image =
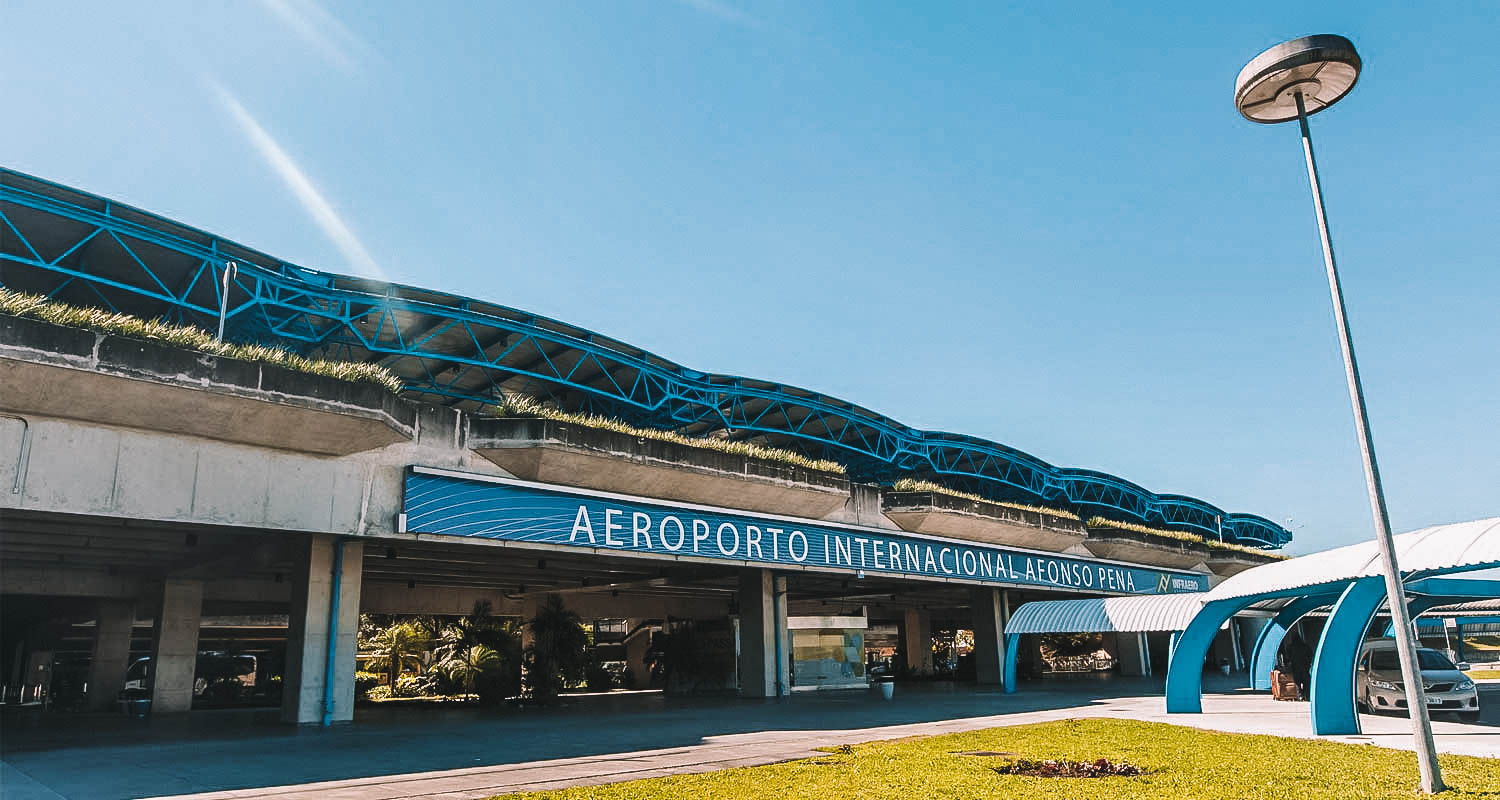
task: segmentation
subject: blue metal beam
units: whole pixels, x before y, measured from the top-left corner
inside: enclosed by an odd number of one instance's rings
[[[1500,598],[1500,580],[1461,578],[1426,578],[1405,584],[1408,595],[1422,595],[1443,600],[1439,605],[1471,600]]]
[[[0,243],[1,283],[129,311],[212,329],[218,324],[218,281],[199,279],[232,260],[238,264],[227,315],[226,339],[279,346],[298,353],[387,363],[416,396],[448,402],[493,404],[514,393],[540,395],[567,407],[606,412],[649,427],[704,433],[726,430],[843,463],[854,479],[887,483],[904,476],[932,477],[995,499],[1068,505],[1082,512],[1170,528],[1271,550],[1286,545],[1292,534],[1270,520],[1251,514],[1230,514],[1196,498],[1154,493],[1115,476],[1088,470],[1057,467],[1006,445],[952,433],[917,430],[844,401],[791,386],[695,371],[575,326],[468,298],[308,270],[197,230],[66,187],[0,169],[0,234],[13,234],[16,245]],[[80,259],[86,244],[103,236],[125,254],[108,264]],[[45,259],[36,244],[44,239],[58,256]]]

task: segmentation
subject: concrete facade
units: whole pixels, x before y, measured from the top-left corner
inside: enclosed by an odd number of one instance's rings
[[[776,462],[582,426],[551,419],[486,419],[474,421],[469,444],[477,453],[519,478],[637,495],[807,517],[818,519],[844,509],[850,498],[850,483],[842,474],[817,471]]]
[[[648,628],[672,619],[724,620],[738,609],[740,682],[747,696],[770,697],[789,690],[788,571],[630,559],[630,555],[526,549],[525,544],[404,534],[400,522],[406,469],[414,464],[490,476],[543,480],[640,496],[1087,556],[1093,540],[1077,521],[933,493],[893,493],[830,473],[754,458],[537,419],[482,419],[457,410],[413,403],[372,387],[29,321],[0,330],[0,379],[51,389],[0,395],[0,488],[0,537],[4,537],[6,594],[99,600],[87,703],[99,709],[112,704],[129,662],[131,607],[155,612],[152,697],[158,714],[186,710],[193,705],[198,626],[205,605],[288,614],[282,717],[292,723],[323,721],[335,542],[343,540],[330,720],[351,720],[358,614],[465,615],[481,600],[497,615],[530,619],[541,596],[558,593],[584,619],[625,619]],[[913,581],[830,575],[812,570],[794,578],[810,614],[831,603],[860,609],[888,598],[885,616],[899,620],[907,670],[931,676],[933,615],[941,613],[944,625],[975,628],[979,681],[997,682],[1003,660],[1004,592],[969,580]],[[1140,561],[1161,566],[1183,564],[1183,548],[1144,547]],[[649,632],[628,644],[631,663],[644,662]],[[86,397],[89,402],[65,409],[48,391]]]
[[[1060,552],[1071,551],[1088,537],[1084,524],[1075,519],[1012,508],[995,503],[977,501],[937,492],[887,492],[883,501],[883,513],[905,530],[967,540]]]
[[[379,386],[298,372],[270,364],[217,357],[154,341],[78,329],[22,317],[0,316],[0,384],[8,387],[4,408],[15,413],[62,416],[94,422],[331,455],[349,454],[410,438],[414,408]]]

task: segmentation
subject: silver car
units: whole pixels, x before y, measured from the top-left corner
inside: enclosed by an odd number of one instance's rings
[[[1468,668],[1468,664],[1455,664],[1445,653],[1429,648],[1418,648],[1418,660],[1429,711],[1454,711],[1466,722],[1477,721],[1480,711],[1476,684],[1461,671]],[[1408,707],[1395,643],[1390,640],[1366,644],[1358,663],[1356,681],[1356,694],[1362,711],[1404,710]]]

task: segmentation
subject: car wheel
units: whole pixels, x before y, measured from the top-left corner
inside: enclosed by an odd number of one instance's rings
[[[1365,713],[1369,714],[1374,713],[1374,709],[1370,702],[1368,692],[1366,692],[1359,701],[1357,710],[1361,713]]]

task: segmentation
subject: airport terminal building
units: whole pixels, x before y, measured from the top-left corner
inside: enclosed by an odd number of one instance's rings
[[[309,270],[175,221],[17,172],[0,171],[0,369],[0,660],[7,703],[111,708],[128,683],[149,694],[153,714],[191,709],[205,652],[231,659],[255,654],[259,680],[278,682],[283,720],[304,723],[352,720],[360,614],[460,616],[485,600],[497,615],[529,619],[546,597],[562,597],[645,683],[639,666],[655,632],[688,628],[702,632],[695,689],[758,696],[866,686],[876,668],[914,676],[954,670],[961,650],[968,680],[1000,683],[1009,646],[1014,661],[1040,669],[1036,636],[1007,637],[1010,612],[1030,600],[1198,593],[1276,556],[1292,535],[1264,516],[1227,512],[1197,498],[1155,492],[1108,473],[1054,466],[1015,448],[962,434],[917,430],[847,401],[776,382],[696,371],[590,330],[480,300]],[[1120,672],[1139,675],[1166,669],[1167,635],[1123,632],[1105,641]],[[269,345],[306,358],[289,362],[133,327],[102,312],[222,332],[225,343]],[[1258,629],[1231,620],[1215,645],[1214,658],[1241,663]],[[61,304],[102,310],[93,315],[60,312]]]

